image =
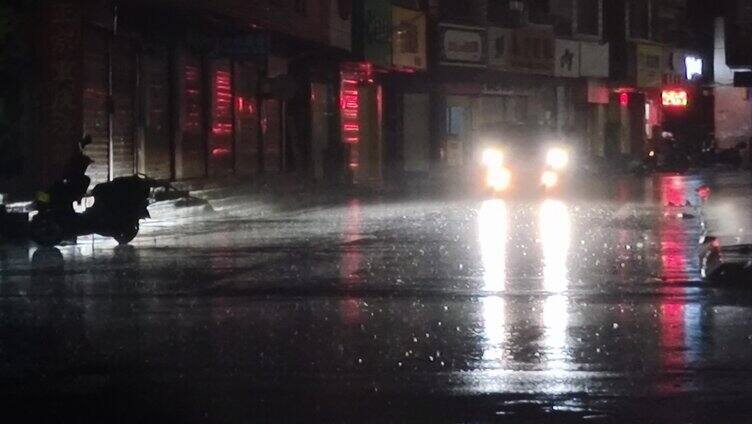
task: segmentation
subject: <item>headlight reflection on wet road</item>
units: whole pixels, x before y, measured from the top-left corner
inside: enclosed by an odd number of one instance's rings
[[[565,290],[568,284],[568,269],[567,264],[571,235],[571,221],[567,207],[562,201],[545,200],[541,206],[539,227],[543,254],[543,273],[544,279],[543,283],[545,291],[553,293],[560,293]]]
[[[541,347],[544,351],[546,359],[547,369],[562,370],[565,365],[567,329],[569,324],[568,299],[563,293],[568,288],[568,268],[567,264],[571,237],[571,219],[569,211],[566,205],[560,201],[546,200],[541,206],[539,218],[541,240],[543,256],[543,289],[550,294],[544,299],[543,310],[543,318],[544,334]]]
[[[517,308],[509,309],[504,296],[507,284],[508,242],[510,223],[510,206],[502,200],[491,200],[483,203],[479,212],[479,237],[481,258],[483,267],[483,290],[492,295],[482,299],[484,341],[483,360],[493,362],[486,365],[498,368],[498,362],[504,361],[505,343],[508,337],[508,325],[530,318],[529,323],[540,323],[544,330],[537,344],[547,369],[556,371],[565,369],[569,302],[564,293],[568,286],[568,258],[570,247],[572,226],[570,213],[566,205],[559,201],[547,200],[539,205],[538,225],[542,262],[542,287],[533,285],[525,289],[534,291],[542,288],[545,293],[542,308],[531,307],[532,315],[528,317],[516,317],[508,316],[511,310],[528,310]]]
[[[506,250],[508,238],[508,212],[506,203],[501,200],[491,200],[483,203],[479,213],[479,235],[482,260],[484,271],[484,290],[492,292],[500,292],[504,290],[506,283]],[[483,361],[502,361],[505,339],[505,300],[498,296],[482,297],[482,309],[485,340],[483,351]]]
[[[501,291],[505,288],[506,278],[506,250],[508,234],[508,212],[506,203],[502,200],[491,200],[483,203],[479,213],[479,235],[482,261],[484,272],[484,291]]]

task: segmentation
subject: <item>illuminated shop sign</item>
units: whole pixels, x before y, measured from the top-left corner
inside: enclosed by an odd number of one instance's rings
[[[692,80],[703,77],[703,59],[699,57],[695,56],[686,56],[685,58],[686,76],[687,80]]]
[[[676,107],[686,107],[688,104],[688,94],[686,90],[664,90],[662,93],[662,102],[663,106]]]

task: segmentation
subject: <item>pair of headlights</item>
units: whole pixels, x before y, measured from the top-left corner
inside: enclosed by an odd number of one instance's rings
[[[555,170],[564,170],[569,164],[570,158],[569,153],[566,149],[559,147],[553,147],[548,150],[546,154],[546,165]],[[486,148],[482,154],[482,162],[485,167],[493,169],[501,167],[504,162],[504,154],[502,150],[495,148]]]

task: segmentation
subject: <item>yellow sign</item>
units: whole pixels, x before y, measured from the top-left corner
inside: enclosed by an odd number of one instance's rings
[[[665,106],[669,106],[686,107],[688,104],[688,95],[687,91],[683,90],[666,90],[662,92],[662,104]]]

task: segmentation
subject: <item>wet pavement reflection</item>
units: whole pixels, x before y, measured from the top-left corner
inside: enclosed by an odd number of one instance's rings
[[[712,206],[701,207],[695,191],[704,184],[726,188],[708,177],[666,175],[650,179],[606,182],[562,199],[489,199],[358,200],[259,218],[227,214],[200,221],[149,224],[133,246],[114,248],[108,241],[86,239],[73,246],[52,250],[5,246],[0,257],[0,391],[16,405],[42,404],[64,415],[85,409],[93,418],[161,416],[237,423],[267,413],[293,420],[330,418],[336,421],[528,421],[602,419],[622,421],[701,422],[723,416],[730,422],[750,410],[741,402],[752,397],[752,292],[709,287],[699,279],[695,245],[707,227],[720,227]]]

